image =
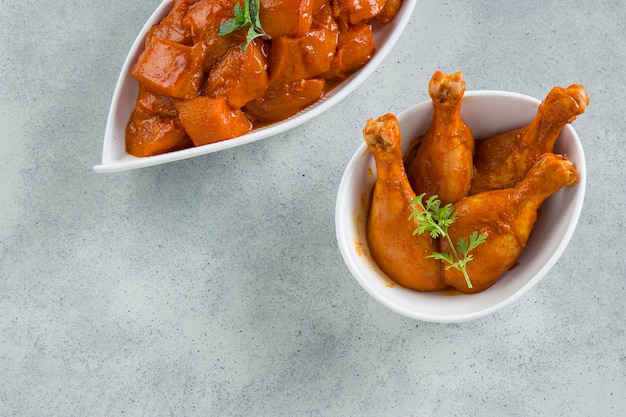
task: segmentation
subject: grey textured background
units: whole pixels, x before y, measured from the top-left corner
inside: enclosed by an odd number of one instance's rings
[[[622,1],[419,1],[411,23],[395,48],[374,75],[336,108],[290,132],[263,141],[214,154],[152,168],[115,174],[94,174],[91,167],[99,162],[106,117],[121,65],[134,38],[159,1],[8,1],[0,1],[0,127],[0,416],[623,416],[626,411],[626,339],[624,265],[626,86],[626,7]],[[552,86],[582,83],[592,98],[586,113],[573,123],[585,147],[588,170],[587,197],[578,228],[563,257],[542,282],[521,299],[496,314],[474,322],[444,325],[408,320],[380,306],[361,289],[344,266],[336,243],[333,217],[336,191],[345,165],[362,141],[360,132],[366,118],[399,111],[427,99],[426,86],[435,69],[464,72],[469,89],[503,89],[543,98]]]

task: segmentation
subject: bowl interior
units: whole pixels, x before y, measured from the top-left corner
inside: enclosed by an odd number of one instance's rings
[[[101,164],[94,166],[94,170],[99,173],[121,171],[151,166],[189,158],[239,146],[267,138],[294,128],[324,112],[342,100],[361,84],[380,64],[396,43],[407,24],[416,5],[414,1],[404,1],[393,21],[385,25],[373,23],[373,33],[376,50],[370,61],[362,68],[331,91],[321,100],[289,118],[233,139],[154,156],[139,158],[128,155],[125,151],[125,128],[135,104],[139,83],[129,74],[143,50],[146,36],[151,27],[159,22],[171,10],[172,0],[164,0],[153,13],[143,27],[132,46],[122,68],[113,96],[105,131]]]
[[[407,317],[426,321],[441,322],[459,322],[475,319],[491,313],[512,302],[535,285],[550,269],[560,257],[572,236],[582,209],[586,183],[584,154],[579,138],[570,124],[562,130],[554,152],[566,154],[580,173],[580,182],[575,186],[562,189],[545,201],[540,208],[539,215],[529,242],[520,257],[518,266],[509,271],[490,288],[478,294],[466,295],[452,295],[445,292],[433,292],[421,293],[396,285],[376,266],[369,253],[365,232],[365,224],[369,196],[376,177],[375,163],[365,144],[361,145],[348,164],[339,187],[336,208],[336,225],[339,248],[348,268],[362,287],[375,299],[392,310]],[[477,139],[483,138],[524,126],[529,123],[537,112],[540,100],[519,94],[495,91],[470,91],[465,93],[461,114]],[[409,141],[417,135],[424,133],[430,124],[433,111],[429,101],[414,106],[401,113],[398,117],[403,138],[403,151],[406,151]]]

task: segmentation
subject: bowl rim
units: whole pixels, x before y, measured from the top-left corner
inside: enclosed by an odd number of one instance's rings
[[[580,139],[571,124],[566,124],[563,129],[574,138],[574,144],[580,157],[576,164],[580,177],[576,186],[578,195],[574,200],[571,221],[568,223],[562,238],[547,261],[528,282],[515,292],[492,304],[468,313],[457,314],[425,313],[409,309],[397,304],[377,290],[373,282],[362,276],[357,259],[361,258],[353,249],[351,229],[345,225],[345,221],[354,223],[354,213],[345,213],[346,209],[342,203],[350,191],[356,167],[361,161],[373,164],[373,158],[366,144],[362,143],[350,159],[344,171],[338,188],[335,209],[335,220],[336,236],[341,255],[348,269],[353,277],[370,296],[389,309],[405,317],[421,321],[441,323],[457,323],[475,320],[493,313],[514,302],[533,288],[551,269],[559,260],[569,243],[574,233],[582,211],[586,189],[586,160]],[[499,90],[471,90],[464,93],[464,100],[476,97],[512,98],[536,105],[540,104],[541,100],[521,93]],[[401,126],[403,120],[422,107],[432,107],[432,102],[428,100],[410,106],[399,113],[397,117]],[[460,297],[473,297],[479,294],[461,294]],[[402,288],[407,291],[414,291],[409,289]],[[367,245],[366,241],[361,244]]]
[[[380,31],[386,39],[382,46],[377,47],[374,54],[368,63],[345,80],[317,102],[286,119],[255,130],[242,136],[214,143],[142,158],[134,157],[125,153],[121,158],[116,158],[114,150],[123,145],[124,138],[118,138],[114,132],[117,115],[117,110],[122,99],[122,94],[127,83],[131,83],[131,88],[135,88],[136,95],[137,82],[130,75],[130,70],[143,50],[142,46],[151,27],[162,19],[171,7],[173,0],[163,0],[150,16],[135,39],[125,59],[116,83],[107,118],[102,149],[101,163],[92,167],[96,173],[108,173],[148,167],[208,154],[258,141],[283,133],[307,122],[328,110],[345,98],[364,82],[380,65],[398,41],[411,18],[417,3],[413,1],[404,1],[393,22],[381,27]]]

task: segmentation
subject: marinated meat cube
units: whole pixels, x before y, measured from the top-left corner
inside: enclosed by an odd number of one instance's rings
[[[131,74],[143,85],[149,90],[157,94],[182,99],[188,99],[198,95],[203,77],[203,64],[206,51],[205,45],[200,43],[191,47],[160,38],[155,36],[148,45],[133,68]]]

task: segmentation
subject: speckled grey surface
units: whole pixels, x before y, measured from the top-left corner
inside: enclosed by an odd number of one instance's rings
[[[210,155],[146,169],[113,174],[94,174],[92,166],[99,163],[105,122],[119,69],[135,36],[160,1],[41,2],[0,1],[0,119],[2,147],[0,161],[0,416],[623,416],[626,411],[626,297],[624,269],[626,86],[626,8],[622,1],[420,1],[407,31],[376,73],[333,110],[292,131],[264,141]],[[426,98],[426,84],[435,69],[464,72],[469,89],[508,89],[541,98],[555,85],[584,84],[592,100],[587,110],[574,124],[586,150],[588,174],[587,198],[577,231],[562,258],[539,285],[503,311],[470,323],[442,325],[409,320],[385,309],[366,294],[348,272],[337,249],[333,217],[336,191],[345,165],[361,142],[360,131],[366,118],[399,111]]]

